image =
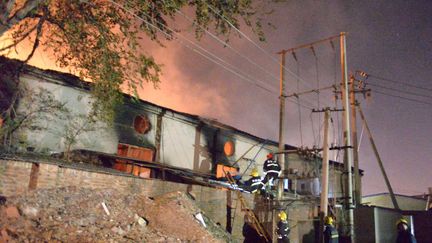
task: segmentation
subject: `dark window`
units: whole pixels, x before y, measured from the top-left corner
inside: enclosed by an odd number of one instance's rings
[[[151,125],[148,118],[147,117],[142,115],[139,115],[135,117],[134,121],[134,125],[135,131],[141,134],[145,134],[146,133],[150,130],[151,126]]]

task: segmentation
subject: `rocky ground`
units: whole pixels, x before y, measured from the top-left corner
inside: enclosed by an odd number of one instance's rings
[[[7,198],[0,198],[1,209],[0,214],[0,242],[231,242],[230,237],[224,230],[203,215],[205,226],[197,219],[196,215],[202,212],[187,195],[179,192],[167,194],[159,197],[151,198],[141,195],[135,195],[125,194],[114,189],[96,190],[71,187],[32,191],[23,195]]]

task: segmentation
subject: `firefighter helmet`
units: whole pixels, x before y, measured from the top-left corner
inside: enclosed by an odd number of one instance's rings
[[[257,168],[253,168],[250,175],[254,177],[259,176],[259,173]]]
[[[408,226],[408,221],[406,219],[402,218],[400,218],[396,223],[397,227],[399,224],[406,224],[404,225]]]
[[[281,211],[278,215],[280,219],[280,220],[285,221],[287,220],[287,213],[286,215],[285,211]]]
[[[330,216],[326,216],[324,221],[325,223],[325,224],[329,225],[333,225],[333,218]]]

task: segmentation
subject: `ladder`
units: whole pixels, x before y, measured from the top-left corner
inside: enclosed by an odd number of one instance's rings
[[[256,216],[252,209],[249,208],[245,199],[242,194],[239,190],[235,190],[237,197],[238,201],[240,201],[241,205],[241,210],[246,213],[248,217],[252,222],[251,222],[256,231],[259,235],[260,236],[264,238],[266,242],[270,242],[271,240],[263,226]],[[231,185],[232,186],[236,185],[236,183],[234,179],[229,172],[225,172],[226,176],[226,177]]]

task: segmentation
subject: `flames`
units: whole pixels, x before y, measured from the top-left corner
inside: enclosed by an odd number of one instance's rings
[[[144,100],[179,111],[206,116],[215,116],[215,114],[222,114],[222,119],[226,112],[228,105],[227,101],[220,95],[218,89],[209,89],[206,85],[207,79],[214,78],[206,74],[197,77],[189,71],[191,66],[185,68],[181,51],[181,47],[174,45],[167,45],[167,47],[162,47],[156,44],[146,43],[151,51],[148,55],[153,55],[156,61],[162,65],[162,71],[161,82],[158,88],[154,88],[152,84],[146,83],[138,91],[139,97]],[[51,50],[44,48],[44,46],[39,46],[32,58],[29,61],[29,65],[44,69],[52,70],[74,74],[73,70],[59,67]],[[34,35],[23,41],[14,48],[0,53],[10,58],[24,60],[31,51],[34,39]],[[11,30],[0,39],[0,48],[10,45],[12,42]],[[124,88],[124,92],[128,91]]]

